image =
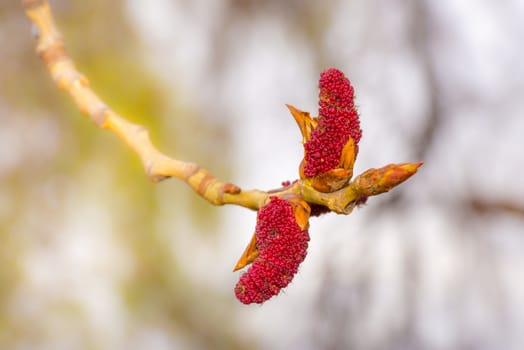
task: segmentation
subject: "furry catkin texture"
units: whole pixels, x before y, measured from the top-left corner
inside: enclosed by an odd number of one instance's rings
[[[242,275],[235,288],[235,293],[238,299],[244,304],[257,303],[262,303],[279,293],[281,289],[289,284],[298,270],[299,265],[306,257],[309,238],[308,230],[302,231],[296,221],[291,204],[284,200],[273,196],[269,203],[260,209],[258,213],[255,233],[259,254],[247,272]]]
[[[304,174],[308,177],[313,177],[338,167],[340,161],[342,150],[350,137],[353,138],[355,145],[355,154],[358,154],[358,143],[361,139],[362,133],[360,126],[358,114],[354,104],[354,90],[349,81],[342,72],[334,68],[330,68],[321,73],[319,83],[319,110],[318,125],[311,133],[311,139],[304,144],[305,154],[305,159]]]

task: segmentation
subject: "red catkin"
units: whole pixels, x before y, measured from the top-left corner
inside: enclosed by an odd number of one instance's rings
[[[333,169],[337,167],[340,161],[342,150],[351,136],[355,143],[355,154],[358,154],[358,143],[362,135],[358,114],[354,104],[354,90],[349,81],[342,72],[334,68],[330,68],[321,73],[319,83],[319,111],[318,126],[312,131],[310,140],[304,144],[305,152],[305,159],[304,174],[308,177],[313,177]]]
[[[292,206],[286,200],[271,196],[270,202],[259,210],[257,218],[257,223],[255,232],[259,254],[247,272],[241,276],[235,287],[235,295],[243,304],[262,303],[279,293],[281,289],[289,284],[298,270],[299,265],[306,257],[309,238],[308,230],[302,231],[296,221]]]

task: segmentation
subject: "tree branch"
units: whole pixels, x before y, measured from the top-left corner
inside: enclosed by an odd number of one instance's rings
[[[36,50],[47,66],[52,78],[57,86],[69,93],[81,111],[100,128],[107,129],[115,134],[138,155],[142,162],[147,176],[155,183],[174,176],[183,181],[199,195],[214,205],[236,204],[256,211],[269,201],[270,196],[285,196],[291,194],[297,195],[308,203],[320,205],[340,214],[349,214],[355,206],[367,197],[388,191],[414,174],[422,163],[393,164],[379,169],[371,169],[357,177],[338,191],[327,193],[315,189],[315,178],[300,179],[288,186],[266,192],[258,190],[243,190],[235,184],[220,181],[208,171],[193,163],[178,160],[161,153],[151,142],[148,131],[142,126],[131,123],[108,107],[90,87],[87,78],[77,70],[72,59],[67,54],[62,36],[55,23],[48,3],[43,0],[22,0],[26,14],[38,29],[38,41]],[[301,125],[297,119],[303,133],[315,126],[314,121]],[[305,113],[303,118],[309,118],[309,114]]]
[[[72,60],[66,52],[62,36],[55,23],[49,6],[46,1],[22,1],[27,15],[38,29],[38,42],[36,50],[45,63],[56,85],[70,94],[80,110],[99,127],[113,132],[135,152],[141,160],[147,176],[155,183],[170,177],[175,177],[184,181],[196,192],[214,205],[235,204],[256,210],[267,200],[267,193],[257,190],[243,191],[237,186],[228,182],[221,182],[207,171],[196,164],[182,161],[169,157],[157,150],[150,140],[149,133],[144,127],[131,123],[108,107],[95,92],[91,89],[87,78],[77,70]]]

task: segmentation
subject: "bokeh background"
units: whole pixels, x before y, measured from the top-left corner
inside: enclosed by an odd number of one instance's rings
[[[0,349],[521,349],[524,343],[524,53],[524,3],[519,0],[410,1],[406,0],[314,0],[72,1],[50,1],[72,57],[98,93],[117,112],[150,129],[155,144],[166,154],[201,164],[222,179],[232,181],[244,188],[270,189],[297,177],[297,167],[302,155],[299,130],[283,104],[288,103],[316,114],[318,76],[321,70],[334,66],[344,71],[355,86],[363,133],[356,173],[393,162],[426,161],[417,175],[390,193],[374,198],[350,216],[327,215],[311,221],[309,254],[292,284],[280,295],[260,306],[242,306],[232,292],[239,274],[230,272],[255,228],[255,213],[235,206],[212,207],[174,179],[155,185],[148,181],[137,158],[114,136],[97,128],[80,114],[68,96],[54,87],[42,62],[35,56],[30,24],[17,0],[0,3]]]

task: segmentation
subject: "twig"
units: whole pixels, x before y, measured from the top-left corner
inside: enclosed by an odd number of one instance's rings
[[[76,69],[73,61],[66,52],[62,36],[56,25],[47,1],[41,0],[22,0],[26,14],[38,29],[38,41],[36,51],[44,61],[56,85],[70,94],[80,110],[84,114],[99,127],[111,131],[127,144],[140,158],[148,177],[155,183],[174,176],[183,181],[197,193],[213,205],[236,204],[256,211],[269,201],[270,196],[280,197],[292,194],[297,195],[308,203],[320,205],[340,214],[349,214],[355,206],[363,199],[389,190],[415,173],[417,169],[422,163],[411,163],[391,165],[378,169],[372,169],[357,177],[340,190],[329,193],[318,191],[310,179],[300,179],[285,187],[270,191],[252,190],[243,190],[235,184],[220,181],[208,171],[193,163],[178,160],[161,153],[151,142],[148,131],[142,126],[131,123],[108,107],[89,86],[88,79]],[[380,180],[377,176],[381,174],[386,177],[391,175],[398,176],[400,172],[404,178],[384,179]],[[315,124],[300,125],[304,133]],[[396,183],[386,182],[392,180]]]
[[[57,86],[70,94],[80,110],[99,127],[113,132],[129,146],[140,158],[148,177],[154,182],[158,182],[170,177],[175,177],[184,181],[196,192],[214,205],[235,204],[257,210],[267,199],[267,193],[259,190],[243,191],[237,186],[228,182],[221,182],[206,170],[196,164],[171,158],[160,152],[151,142],[148,131],[142,126],[131,123],[108,107],[89,86],[88,79],[76,69],[74,63],[65,50],[62,36],[55,23],[49,6],[46,1],[22,1],[27,15],[37,27],[39,32],[36,51],[45,62],[52,77]]]

